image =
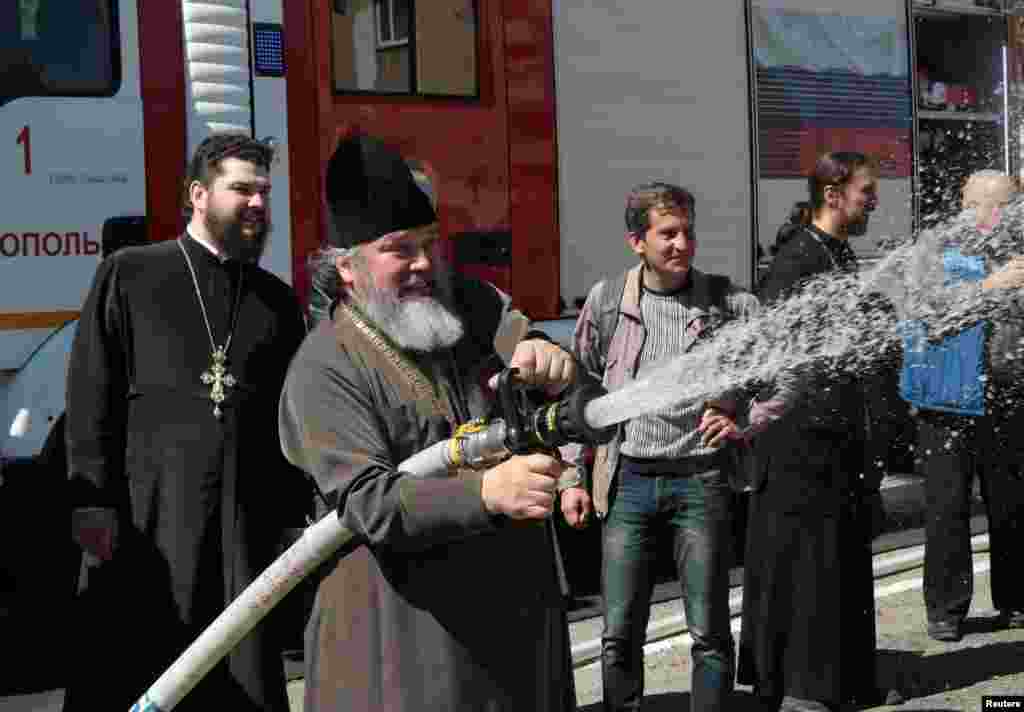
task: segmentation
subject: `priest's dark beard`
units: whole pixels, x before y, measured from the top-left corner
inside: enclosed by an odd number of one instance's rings
[[[464,328],[461,321],[442,300],[431,297],[423,297],[411,299],[400,299],[397,290],[378,288],[368,279],[360,307],[377,328],[403,350],[428,353],[453,346],[463,336]]]
[[[243,234],[243,220],[237,215],[222,217],[209,210],[204,217],[204,223],[209,235],[229,258],[248,263],[257,263],[261,258],[266,248],[270,229],[269,223],[264,222],[261,229],[248,237]]]

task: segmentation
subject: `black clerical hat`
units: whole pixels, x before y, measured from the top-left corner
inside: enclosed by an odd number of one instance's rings
[[[415,182],[409,167],[399,154],[389,149],[379,140],[369,136],[357,135],[341,141],[328,163],[326,178],[326,195],[330,216],[327,242],[334,247],[349,247],[371,241],[390,232],[429,225],[437,220],[431,201]]]

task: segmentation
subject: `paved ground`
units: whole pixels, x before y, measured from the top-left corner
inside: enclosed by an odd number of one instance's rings
[[[926,635],[919,568],[876,579],[878,639],[878,680],[884,691],[892,691],[905,699],[901,704],[869,708],[873,712],[912,710],[918,712],[981,711],[982,695],[1024,695],[1024,630],[997,630],[993,624],[995,612],[991,607],[987,552],[975,555],[976,592],[963,641],[950,644],[933,641]],[[679,634],[647,645],[645,712],[683,712],[689,708],[689,638]],[[577,667],[576,682],[580,712],[600,712],[601,684],[599,663],[594,662]],[[601,633],[599,621],[588,620],[572,623],[573,645],[578,654]],[[651,628],[681,617],[681,604],[676,600],[656,605]],[[755,712],[756,706],[748,688],[739,687],[734,712]],[[302,680],[290,682],[292,712],[301,712]],[[738,643],[739,619],[734,618],[734,630]]]
[[[876,541],[878,640],[879,680],[886,690],[894,690],[906,700],[900,705],[871,708],[871,712],[906,710],[933,712],[982,710],[982,695],[1024,695],[1024,630],[995,630],[990,601],[987,552],[975,555],[976,593],[965,640],[955,644],[938,643],[927,638],[920,589],[919,547],[921,532],[903,528],[919,525],[921,513],[920,481],[909,478],[891,481],[885,499],[895,530]],[[647,696],[645,712],[685,712],[689,706],[689,682],[688,637],[678,634],[684,623],[676,585],[662,587],[652,614],[653,642],[647,645]],[[580,712],[599,712],[601,692],[600,670],[595,661],[601,621],[593,617],[600,609],[581,607],[571,628]],[[60,712],[63,696],[61,689],[33,694],[0,698],[0,712]],[[292,712],[302,712],[303,681],[298,679],[288,683]],[[755,712],[749,689],[739,688],[733,712]],[[972,522],[975,533],[984,531],[983,517]],[[735,587],[732,598],[737,605],[741,599],[741,590]],[[739,618],[735,617],[734,630],[738,638]],[[0,666],[0,683],[4,682],[4,668]]]
[[[965,637],[960,643],[946,644],[933,641],[926,636],[920,586],[920,568],[876,580],[879,679],[885,690],[895,690],[906,699],[902,704],[871,708],[871,712],[913,710],[917,712],[980,711],[982,695],[1024,695],[1024,630],[997,630],[993,624],[989,585],[987,552],[975,556],[976,593]],[[689,679],[688,640],[684,634],[647,645],[647,698],[644,712],[684,712],[689,706]],[[38,694],[0,698],[0,712],[59,712],[63,694],[57,690]],[[598,712],[600,705],[600,668],[595,662],[577,668],[576,679],[580,712]],[[593,621],[573,623],[574,644],[578,649],[600,631]],[[754,712],[753,700],[747,688],[740,687],[733,708],[736,712]],[[678,600],[659,604],[658,620],[669,619],[681,613]],[[295,680],[289,686],[293,712],[301,712],[302,680]],[[733,629],[738,635],[738,618]]]
[[[991,608],[988,573],[988,554],[978,554],[975,559],[977,588],[965,638],[956,644],[939,643],[927,637],[920,588],[920,568],[876,581],[878,616],[878,677],[884,690],[894,690],[906,699],[902,704],[870,708],[873,712],[907,710],[934,712],[952,710],[981,710],[982,695],[1024,694],[1024,630],[996,630],[992,624],[995,613]],[[645,712],[677,712],[688,709],[690,666],[688,656],[689,639],[682,636],[647,645]],[[597,712],[600,708],[600,670],[596,663],[577,669],[576,681],[580,712]],[[734,708],[738,712],[754,712],[756,708],[749,689],[740,686]],[[734,631],[738,639],[739,623],[734,619]]]

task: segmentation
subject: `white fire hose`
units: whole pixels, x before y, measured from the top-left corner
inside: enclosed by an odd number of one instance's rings
[[[225,656],[300,582],[328,558],[349,543],[356,544],[355,535],[341,525],[336,511],[331,511],[316,523],[306,529],[301,537],[251,583],[199,636],[157,680],[131,708],[132,712],[170,712],[203,678]],[[446,440],[435,444],[408,459],[398,467],[400,471],[422,477],[445,476],[451,466],[452,440]]]

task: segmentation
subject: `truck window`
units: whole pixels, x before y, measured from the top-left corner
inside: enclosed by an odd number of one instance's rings
[[[111,96],[116,92],[120,77],[116,8],[116,0],[15,0],[0,12],[0,64],[5,65],[5,77],[0,92],[0,100],[28,96]]]
[[[476,97],[478,88],[477,65],[478,24],[476,0],[335,0],[332,4],[332,44],[334,87],[340,93],[370,93],[436,96]]]

